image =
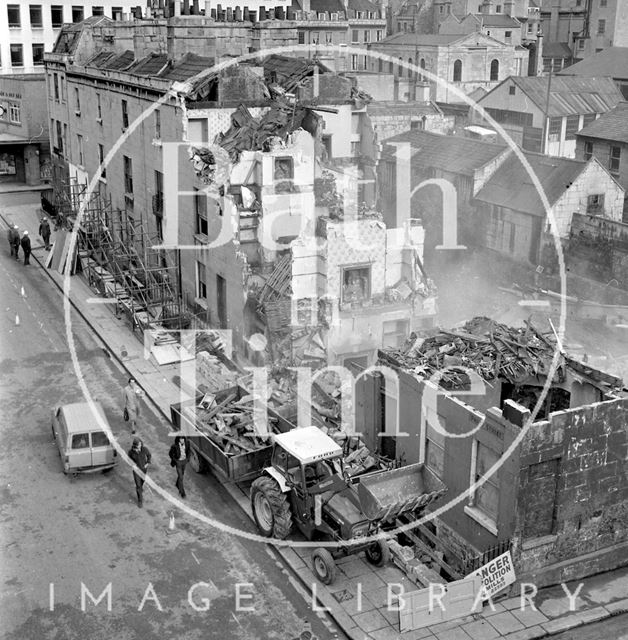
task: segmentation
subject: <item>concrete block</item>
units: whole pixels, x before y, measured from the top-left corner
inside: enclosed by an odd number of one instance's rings
[[[603,606],[610,613],[615,613],[619,612],[628,611],[628,598],[626,598],[621,600],[609,603]]]
[[[510,612],[526,627],[537,625],[548,621],[548,619],[544,614],[539,611],[536,611],[530,608],[526,608],[526,609],[522,611],[515,609]]]
[[[478,620],[464,625],[464,631],[474,640],[491,640],[499,637],[499,634],[493,626],[486,620]]]
[[[352,617],[356,624],[367,633],[381,629],[390,627],[389,623],[378,610],[371,611],[358,614]]]
[[[547,635],[545,630],[540,626],[536,626],[525,629],[503,636],[507,640],[534,640],[538,638],[542,638]]]
[[[524,625],[514,616],[512,612],[509,611],[491,616],[490,623],[502,635],[523,629]]]

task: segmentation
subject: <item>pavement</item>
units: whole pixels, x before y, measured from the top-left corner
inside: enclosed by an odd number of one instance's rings
[[[313,607],[326,608],[329,614],[352,640],[387,640],[398,638],[409,640],[490,640],[498,637],[513,640],[530,640],[547,637],[583,625],[628,612],[628,567],[565,585],[572,595],[580,588],[571,608],[567,593],[561,585],[540,590],[534,599],[534,608],[518,597],[496,600],[492,607],[485,603],[483,610],[468,616],[403,633],[399,633],[399,613],[388,605],[389,588],[398,593],[400,584],[406,594],[418,588],[393,564],[375,569],[357,554],[338,560],[338,577],[332,586],[319,584],[310,568],[310,548],[275,547],[300,584],[300,588],[310,596]],[[170,420],[170,404],[182,400],[179,385],[180,365],[159,366],[152,358],[146,359],[141,336],[132,332],[128,319],[115,317],[112,305],[96,301],[98,295],[80,274],[69,278],[68,298],[73,312],[80,313],[102,344],[104,350],[135,378],[146,393],[146,400]],[[63,291],[65,276],[43,266],[47,252],[35,234],[39,224],[40,208],[36,205],[2,206],[0,216],[6,222],[31,230],[33,246],[31,269],[41,268],[54,285]],[[233,498],[252,519],[252,515],[245,487],[228,482],[224,484]]]

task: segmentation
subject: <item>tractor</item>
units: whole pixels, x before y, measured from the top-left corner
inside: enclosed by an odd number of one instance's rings
[[[382,566],[389,560],[390,554],[382,527],[393,526],[398,515],[422,509],[445,493],[447,487],[421,463],[386,471],[379,471],[352,479],[344,470],[342,448],[319,428],[310,426],[274,435],[271,463],[252,484],[251,503],[256,524],[263,536],[284,539],[291,533],[294,523],[308,541],[324,539],[338,542],[338,546],[330,549],[321,547],[315,548],[312,555],[314,573],[323,584],[332,584],[336,575],[335,558],[364,551],[367,561],[376,566]]]

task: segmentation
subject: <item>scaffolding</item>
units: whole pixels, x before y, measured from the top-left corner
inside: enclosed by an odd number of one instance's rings
[[[77,268],[83,271],[90,285],[115,305],[116,315],[125,314],[131,321],[133,329],[186,329],[186,316],[179,290],[179,267],[178,252],[152,248],[161,243],[156,234],[152,235],[147,232],[141,219],[136,219],[130,211],[112,208],[110,197],[106,199],[97,193],[91,194],[85,203],[86,193],[76,184],[69,184],[64,197],[57,198],[58,204],[67,208],[67,222],[74,219],[81,204],[85,202],[79,224],[78,253]]]

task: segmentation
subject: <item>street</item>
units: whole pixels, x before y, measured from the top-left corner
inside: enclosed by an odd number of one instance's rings
[[[309,594],[295,589],[295,582],[267,547],[201,525],[146,488],[143,509],[138,509],[131,470],[122,460],[111,473],[85,475],[72,481],[63,474],[61,461],[51,433],[51,409],[56,405],[82,400],[67,348],[61,295],[34,260],[26,267],[10,258],[5,240],[0,258],[0,293],[3,302],[1,383],[4,418],[0,427],[4,446],[0,454],[0,477],[2,493],[2,550],[3,582],[0,603],[0,636],[6,640],[30,638],[96,639],[207,638],[337,638],[334,625],[312,612]],[[83,320],[73,313],[73,327],[78,356],[90,394],[102,403],[113,431],[126,451],[131,443],[131,434],[122,419],[121,392],[126,377],[91,335]],[[253,531],[253,525],[212,475],[197,476],[189,467],[185,475],[190,506],[235,528]],[[150,474],[161,486],[174,490],[175,477],[168,460],[169,428],[165,421],[144,404],[138,433],[154,455]],[[176,526],[169,528],[173,514]]]
[[[587,625],[553,636],[554,640],[598,640],[601,638],[607,638],[610,640],[628,640],[628,632],[627,628],[628,622],[628,614],[615,616],[601,622]]]

